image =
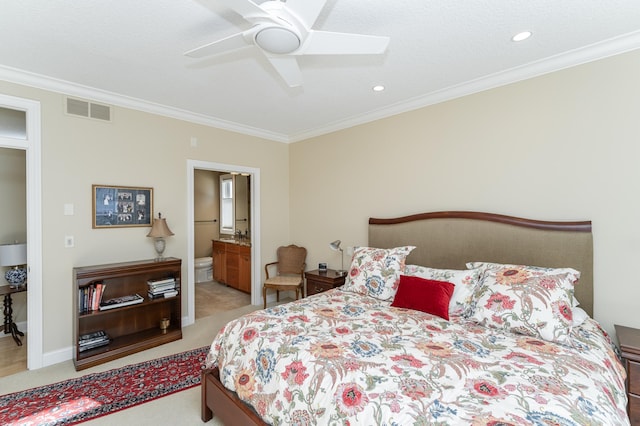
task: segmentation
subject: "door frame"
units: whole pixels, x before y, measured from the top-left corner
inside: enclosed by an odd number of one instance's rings
[[[27,306],[27,369],[31,370],[41,368],[43,364],[43,322],[42,265],[42,214],[41,159],[41,102],[0,94],[0,106],[11,109],[25,111],[26,119],[27,135],[26,139],[0,138],[0,147],[26,150],[26,200],[27,222],[27,269],[28,273]]]
[[[224,173],[237,172],[250,174],[251,210],[250,208],[251,227],[251,305],[261,305],[261,275],[260,262],[261,256],[260,249],[261,245],[260,240],[260,169],[250,167],[212,162],[196,160],[187,160],[187,263],[187,317],[183,319],[183,326],[195,323],[195,277],[194,262],[195,248],[194,225],[194,178],[195,170],[206,170]]]

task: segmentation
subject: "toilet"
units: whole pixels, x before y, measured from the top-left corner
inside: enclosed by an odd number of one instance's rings
[[[195,270],[195,282],[199,283],[213,280],[212,271],[212,257],[203,257],[201,258],[196,258],[194,262]]]

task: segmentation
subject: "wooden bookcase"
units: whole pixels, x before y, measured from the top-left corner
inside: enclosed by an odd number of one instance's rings
[[[73,268],[74,332],[74,363],[76,370],[81,370],[131,354],[182,338],[181,315],[181,259],[167,258],[159,261],[147,260],[79,267]],[[104,300],[138,293],[145,300],[141,303],[102,311],[98,310],[80,314],[79,291],[82,287],[94,285],[99,282],[106,284],[102,299]],[[172,277],[176,280],[177,296],[167,298],[153,299],[148,298],[148,280]],[[80,335],[92,333],[103,329],[111,339],[108,345],[80,352],[78,342]],[[170,324],[166,330],[160,330],[160,322],[162,318],[169,318]]]

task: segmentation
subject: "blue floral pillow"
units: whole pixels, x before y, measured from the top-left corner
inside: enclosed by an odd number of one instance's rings
[[[342,290],[370,296],[383,301],[392,301],[395,296],[399,284],[400,276],[404,270],[406,257],[416,246],[405,246],[387,249],[365,247],[355,247],[353,256],[346,282]]]

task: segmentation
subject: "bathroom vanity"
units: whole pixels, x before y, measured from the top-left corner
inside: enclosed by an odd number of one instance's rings
[[[213,248],[212,252],[213,262],[213,276],[214,280],[247,293],[251,293],[251,243],[245,240],[229,239],[212,240]]]

